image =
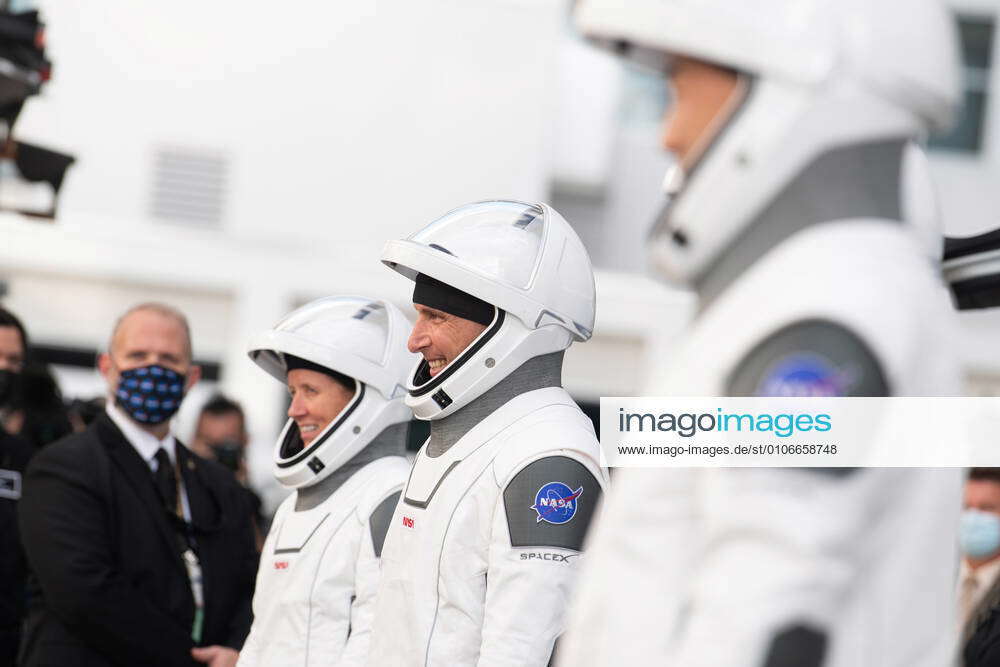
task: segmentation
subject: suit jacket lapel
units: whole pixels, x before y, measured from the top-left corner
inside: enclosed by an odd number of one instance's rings
[[[188,499],[192,523],[196,533],[203,532],[211,532],[217,529],[221,522],[220,510],[215,493],[205,482],[202,477],[201,466],[205,463],[196,457],[183,445],[178,440],[176,447],[178,465]]]
[[[156,527],[168,546],[174,562],[187,577],[186,570],[180,558],[176,534],[169,522],[161,500],[154,487],[149,467],[109,417],[101,414],[97,427],[100,442],[107,450],[111,459],[148,511]]]
[[[221,524],[221,510],[214,490],[203,477],[202,467],[207,463],[195,456],[178,441],[176,447],[178,465],[190,508],[193,540],[203,573],[202,577],[204,596],[207,605],[214,599],[216,578],[213,574],[223,568],[229,567],[231,563],[217,562],[214,557],[217,553],[205,546],[211,541],[206,539],[208,533],[217,531]]]

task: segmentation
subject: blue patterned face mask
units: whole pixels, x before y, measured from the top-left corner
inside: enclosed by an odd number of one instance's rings
[[[177,411],[183,398],[186,375],[155,364],[122,371],[116,395],[117,402],[137,423],[154,425],[159,424],[171,418]]]

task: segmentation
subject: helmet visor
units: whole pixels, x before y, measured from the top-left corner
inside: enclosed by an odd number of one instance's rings
[[[444,215],[407,239],[452,256],[468,267],[488,277],[520,289],[527,289],[530,285],[540,258],[546,223],[544,211],[539,205],[513,201],[486,201],[460,207]]]
[[[388,339],[389,315],[381,303],[362,298],[337,296],[317,299],[289,314],[274,327],[274,331],[301,335],[311,338],[322,335],[321,342],[331,348],[341,348],[372,363],[382,365],[386,353],[385,344]],[[307,360],[322,365],[330,365],[325,359],[317,357]],[[331,368],[336,371],[343,372],[340,368]]]

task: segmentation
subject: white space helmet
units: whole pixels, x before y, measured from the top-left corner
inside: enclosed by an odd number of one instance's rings
[[[901,185],[902,189],[901,210],[904,219],[910,224],[932,264],[939,269],[944,249],[944,240],[942,218],[937,188],[934,182],[927,156],[921,147],[912,142],[906,146],[903,156]]]
[[[411,323],[395,305],[379,300],[356,296],[336,296],[315,300],[290,313],[271,329],[254,337],[248,348],[249,358],[284,384],[287,376],[286,355],[297,357],[352,378],[355,383],[355,392],[351,400],[304,450],[295,420],[289,419],[279,437],[274,450],[275,477],[287,488],[301,488],[318,482],[348,461],[388,426],[409,421],[412,414],[403,402],[405,377],[417,357],[405,349]]]
[[[652,260],[668,277],[685,283],[697,279],[779,192],[814,159],[834,147],[919,136],[928,128],[946,127],[960,96],[954,23],[937,0],[634,0],[624,5],[618,0],[578,0],[574,16],[579,29],[592,40],[656,67],[668,69],[670,56],[685,56],[736,70],[747,78],[749,88],[740,104],[706,141],[711,142],[684,179],[669,173],[664,185],[672,199],[651,234]]]
[[[568,348],[573,340],[586,341],[592,334],[595,315],[595,289],[592,265],[582,242],[562,216],[548,205],[508,201],[486,201],[458,207],[404,240],[388,241],[383,251],[382,262],[414,281],[420,273],[495,306],[494,321],[456,358],[426,382],[426,361],[420,359],[409,376],[406,403],[420,419],[436,419],[449,415],[481,395],[530,358]]]

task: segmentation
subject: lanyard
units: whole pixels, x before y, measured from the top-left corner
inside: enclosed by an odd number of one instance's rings
[[[174,477],[177,488],[176,498],[177,502],[172,512],[168,512],[177,537],[178,545],[188,578],[195,607],[191,635],[193,641],[196,645],[200,645],[203,632],[204,616],[204,598],[203,575],[199,559],[194,550],[194,541],[191,535],[191,525],[184,520],[182,513],[182,496],[181,475],[175,466]]]
[[[196,645],[200,645],[203,631],[204,613],[204,599],[202,573],[200,562],[192,549],[188,547],[182,555],[187,571],[195,606],[194,618],[191,637]]]

